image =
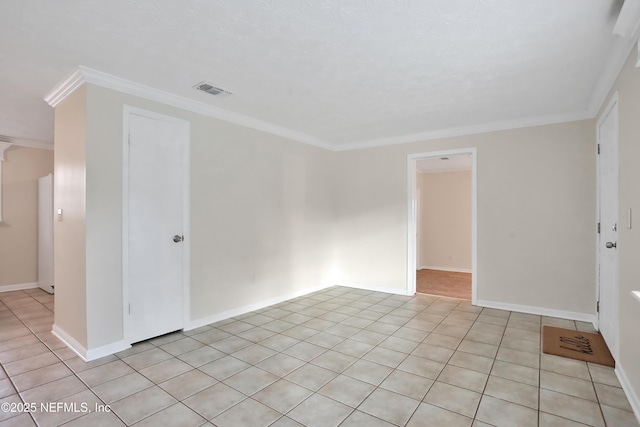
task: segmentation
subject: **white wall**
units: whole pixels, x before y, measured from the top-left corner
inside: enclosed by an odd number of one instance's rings
[[[63,221],[54,221],[54,232],[55,318],[54,325],[65,332],[86,349],[87,343],[87,324],[86,225],[86,110],[86,87],[82,86],[56,107],[54,137],[55,144],[54,159],[54,209],[63,208]]]
[[[407,155],[467,147],[477,147],[478,247],[478,300],[545,308],[591,316],[595,311],[595,253],[594,246],[595,202],[595,121],[590,120],[457,137],[338,153],[337,234],[340,238],[337,250],[337,278],[343,281],[368,284],[373,287],[403,291],[407,286]]]
[[[273,298],[288,295],[328,283],[333,259],[333,217],[331,168],[329,163],[333,153],[268,134],[89,84],[87,90],[87,213],[86,217],[88,349],[96,348],[122,339],[122,136],[123,108],[125,104],[188,120],[191,124],[191,210],[190,214],[191,234],[187,242],[191,251],[191,320],[196,322],[224,312]]]
[[[453,172],[418,173],[416,177],[416,185],[419,190],[420,197],[419,208],[419,230],[418,241],[420,258],[418,262],[418,268],[447,269],[466,271],[471,271],[472,265],[472,207],[471,198],[472,184],[471,171],[457,171]]]
[[[45,176],[53,172],[53,150],[24,147],[13,145],[4,152],[5,160],[2,164],[2,212],[3,220],[0,224],[0,291],[16,285],[32,285],[38,281],[38,178]]]

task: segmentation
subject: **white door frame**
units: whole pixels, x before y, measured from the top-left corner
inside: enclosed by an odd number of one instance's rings
[[[184,239],[182,267],[183,297],[183,327],[187,326],[190,320],[190,191],[190,122],[173,117],[127,105],[123,105],[123,110],[122,171],[123,175],[122,186],[122,267],[123,299],[123,339],[130,345],[130,332],[128,310],[130,300],[129,285],[129,254],[128,250],[129,230],[129,191],[128,187],[130,162],[128,144],[130,125],[129,115],[136,115],[162,121],[179,123],[186,127],[186,138],[184,142],[182,163],[183,171],[183,198],[182,202],[183,208],[183,231]]]
[[[613,298],[611,310],[614,314],[613,321],[615,348],[611,348],[610,350],[615,360],[618,360],[619,336],[619,329],[618,314],[619,310],[617,298]],[[603,122],[614,107],[617,108],[619,98],[618,91],[616,91],[598,119],[596,127],[596,143],[600,145],[600,138],[599,129]],[[601,282],[600,279],[600,240],[601,234],[596,233],[596,302],[598,303],[600,299]],[[600,210],[601,195],[600,186],[600,156],[596,155],[596,177],[597,181],[596,192],[596,214],[597,222],[601,223]],[[614,283],[612,285],[614,295],[618,296],[618,275],[616,271]],[[597,330],[599,330],[600,324],[600,313],[596,310],[594,325]],[[615,139],[614,143],[618,146],[619,140],[619,122],[616,127]],[[615,194],[616,205],[619,203],[619,195]],[[620,227],[620,222],[618,217],[618,230]]]
[[[408,202],[407,253],[407,294],[412,295],[416,293],[417,241],[416,235],[417,229],[417,209],[416,172],[416,162],[421,159],[434,158],[467,154],[471,155],[472,161],[471,177],[472,181],[471,199],[472,214],[472,304],[476,304],[477,298],[477,179],[477,150],[474,146],[469,148],[454,149],[413,154],[408,155],[407,160],[407,198]]]

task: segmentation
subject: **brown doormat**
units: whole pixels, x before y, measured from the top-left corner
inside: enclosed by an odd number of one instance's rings
[[[597,333],[591,333],[549,326],[543,326],[543,353],[561,356],[579,360],[608,366],[615,367],[615,362],[601,334]]]

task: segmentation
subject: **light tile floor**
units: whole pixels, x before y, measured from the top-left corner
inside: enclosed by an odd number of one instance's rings
[[[0,401],[15,409],[22,403],[36,404],[38,409],[30,413],[0,411],[0,426],[215,426],[219,427],[288,426],[410,426],[480,427],[485,426],[554,426],[639,427],[612,368],[541,354],[540,333],[542,324],[592,331],[590,324],[472,306],[469,301],[418,294],[412,297],[335,287],[194,330],[174,333],[137,344],[127,351],[85,364],[50,332],[53,316],[53,297],[37,289],[0,293]],[[54,406],[57,411],[40,411],[39,403],[49,402],[77,409]],[[111,412],[82,412],[87,409],[109,405]]]

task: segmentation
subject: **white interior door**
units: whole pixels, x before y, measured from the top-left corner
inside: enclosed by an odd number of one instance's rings
[[[127,341],[133,343],[184,328],[183,303],[184,207],[184,190],[185,170],[183,159],[188,142],[188,126],[186,122],[155,115],[149,117],[131,112],[128,116],[129,133],[128,138],[128,166],[125,178],[125,193],[129,193],[125,202],[126,241],[125,280],[129,302],[125,309],[125,324]]]
[[[618,310],[617,297],[618,279],[618,254],[617,249],[618,223],[618,107],[617,100],[615,100],[604,113],[598,124],[598,139],[599,147],[598,166],[600,231],[598,245],[599,277],[599,307],[598,320],[599,328],[613,355],[617,358],[618,338],[618,324],[617,320]]]

